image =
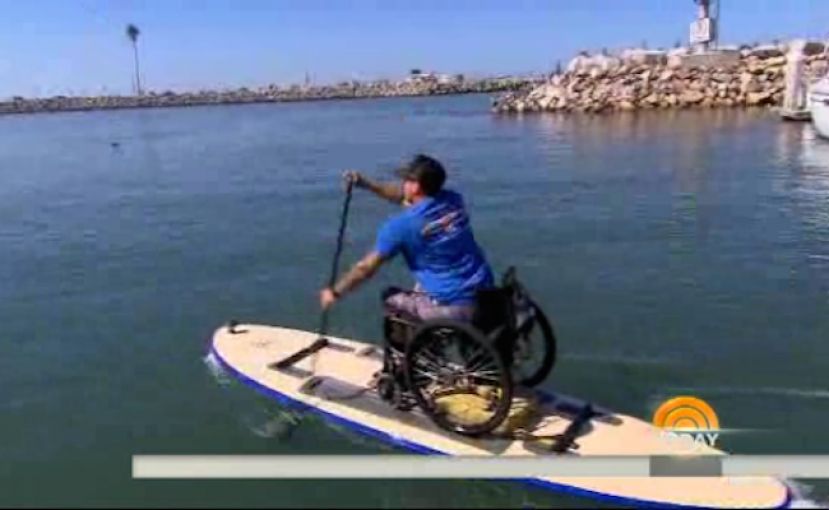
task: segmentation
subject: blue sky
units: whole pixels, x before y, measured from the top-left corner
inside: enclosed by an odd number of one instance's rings
[[[696,8],[691,0],[373,0],[30,0],[0,0],[0,97],[69,94],[128,93],[132,86],[132,52],[124,33],[126,23],[135,23],[142,31],[139,46],[144,86],[157,91],[300,83],[307,71],[316,83],[345,80],[402,77],[413,67],[444,72],[485,75],[550,71],[558,58],[566,62],[576,51],[635,46],[646,40],[650,47],[672,46],[677,39],[685,40]],[[829,0],[722,0],[722,38],[724,43],[750,42],[801,36],[829,38]]]

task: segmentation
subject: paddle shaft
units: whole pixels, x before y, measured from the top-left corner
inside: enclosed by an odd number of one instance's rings
[[[329,347],[330,343],[325,336],[327,332],[328,324],[328,307],[322,311],[318,332],[318,338],[310,345],[285,358],[271,364],[269,366],[276,369],[285,369],[290,367],[309,356],[314,355],[323,348]],[[343,246],[343,240],[352,193],[353,184],[350,180],[347,185],[345,199],[341,213],[336,248],[332,263],[331,273],[328,282],[329,289],[335,285],[339,266],[339,261]],[[316,356],[314,356],[314,367],[315,365]]]
[[[349,179],[346,189],[345,197],[340,218],[340,222],[337,239],[336,248],[332,263],[331,271],[327,287],[331,288],[335,285],[339,270],[339,262],[343,247],[344,235],[347,223],[347,219],[352,195],[353,183]],[[320,338],[324,338],[327,332],[328,326],[329,308],[325,308],[321,313],[319,329],[318,331]]]

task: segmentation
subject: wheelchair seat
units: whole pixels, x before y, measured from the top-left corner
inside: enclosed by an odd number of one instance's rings
[[[517,331],[517,317],[520,311],[520,301],[517,297],[515,285],[509,284],[489,288],[479,289],[476,293],[474,311],[470,324],[492,342],[497,345],[508,344],[503,346],[508,350],[511,348],[510,341]],[[384,311],[384,335],[391,346],[403,351],[418,327],[429,321],[404,311],[386,307]]]

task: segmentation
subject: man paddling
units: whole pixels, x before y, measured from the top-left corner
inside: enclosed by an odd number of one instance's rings
[[[493,286],[493,274],[483,252],[475,240],[462,196],[457,192],[444,188],[446,173],[441,163],[429,156],[421,154],[396,171],[403,183],[375,183],[358,172],[350,171],[345,174],[346,179],[358,187],[371,191],[380,197],[404,206],[404,210],[388,219],[379,230],[374,247],[333,286],[320,291],[320,302],[323,309],[327,309],[343,296],[373,276],[383,264],[398,255],[403,256],[417,283],[413,291],[390,287],[382,296],[387,307],[404,312],[424,320],[443,318],[447,319],[470,320],[473,314],[475,293],[479,289]]]

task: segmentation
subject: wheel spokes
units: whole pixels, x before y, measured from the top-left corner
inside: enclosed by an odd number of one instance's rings
[[[410,389],[424,410],[445,429],[472,435],[488,432],[496,427],[507,413],[512,392],[509,372],[500,359],[498,353],[483,336],[463,325],[447,327],[440,326],[433,330],[425,330],[416,337],[408,354]]]

